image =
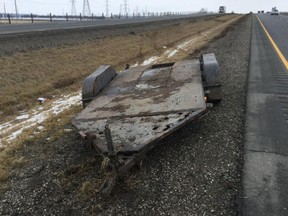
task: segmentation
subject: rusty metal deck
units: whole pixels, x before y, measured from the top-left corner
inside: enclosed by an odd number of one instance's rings
[[[205,111],[206,107],[201,76],[200,64],[198,60],[188,60],[168,65],[135,67],[124,71],[118,74],[104,89],[72,122],[80,131],[93,136],[93,143],[103,154],[108,152],[104,132],[105,125],[108,121],[115,151],[122,153],[138,152],[151,145],[166,136]]]

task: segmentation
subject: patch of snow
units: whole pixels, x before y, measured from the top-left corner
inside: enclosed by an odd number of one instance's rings
[[[159,88],[159,86],[154,86],[146,84],[138,84],[137,83],[136,88],[141,89],[152,89]]]
[[[188,45],[192,44],[193,43],[197,40],[197,38],[193,38],[189,40],[182,43],[177,46],[177,49],[182,49],[182,50],[188,47]]]
[[[27,127],[24,127],[14,132],[9,136],[8,137],[9,142],[10,141],[15,139],[21,134],[23,134],[21,133],[25,130],[23,129],[27,129]],[[31,127],[35,125],[34,123]]]
[[[138,62],[133,65],[130,67],[137,67],[139,65]]]
[[[18,120],[27,119],[29,118],[29,114],[25,114],[23,115],[18,116],[14,119]]]
[[[171,50],[173,49],[166,50],[164,53],[164,55],[166,55],[168,59],[172,57],[178,53],[179,51],[184,50],[186,51],[190,45],[191,46],[195,41],[197,41],[198,38],[196,37],[181,43],[175,48],[177,49]]]
[[[168,58],[170,58],[174,56],[178,51],[179,50],[173,50],[173,51],[169,53]]]
[[[22,134],[24,130],[31,128],[37,125],[38,124],[40,124],[47,119],[52,116],[55,116],[66,110],[72,106],[73,105],[81,104],[81,93],[79,92],[75,95],[64,95],[60,98],[51,103],[51,105],[47,105],[47,110],[39,109],[38,108],[38,112],[34,110],[33,114],[29,115],[28,114],[24,115],[21,115],[15,118],[16,119],[11,121],[0,125],[0,131],[1,141],[3,136],[3,140],[10,141],[10,142],[15,139],[20,135]],[[41,131],[40,127],[45,127],[41,126],[40,125],[37,129]],[[4,145],[0,141],[0,146]]]
[[[154,57],[150,57],[150,58],[145,60],[142,64],[142,66],[145,66],[156,62],[159,58],[158,56],[152,56]]]
[[[170,50],[166,50],[164,53],[164,55],[168,55],[172,52]]]
[[[13,125],[9,122],[7,122],[0,125],[0,131],[2,131],[2,129],[12,126]]]
[[[38,126],[37,129],[39,131],[43,131],[44,130],[44,126]]]

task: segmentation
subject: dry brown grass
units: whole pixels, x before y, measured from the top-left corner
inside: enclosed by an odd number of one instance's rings
[[[32,141],[30,140],[36,141],[45,138],[47,135],[47,133],[43,133],[35,134],[34,128],[31,128],[22,133],[16,141],[11,143],[4,148],[0,148],[0,182],[6,181],[10,174],[11,170],[14,168],[20,168],[29,162],[23,156],[19,157],[16,152],[20,151],[23,147],[23,141]],[[49,142],[53,142],[54,140],[59,138],[65,132],[63,126],[70,122],[72,117],[74,117],[75,112],[79,112],[81,108],[80,106],[75,106],[70,109],[58,115],[57,118],[50,118],[43,122],[43,126],[44,126],[46,131],[50,131]],[[59,123],[58,119],[62,119]]]
[[[203,20],[164,28],[150,32],[100,39],[83,44],[58,48],[48,48],[41,50],[24,53],[19,53],[13,56],[0,58],[0,111],[4,111],[4,117],[14,114],[20,110],[26,109],[34,105],[37,98],[41,96],[48,97],[62,93],[65,91],[73,91],[80,88],[83,78],[91,73],[102,64],[110,64],[115,66],[118,70],[124,68],[125,63],[132,63],[143,60],[150,55],[154,55],[163,51],[163,46],[171,47],[177,42],[182,40],[187,37],[199,34],[203,31],[220,24],[233,18],[238,15],[229,15],[215,19]]]
[[[9,173],[6,169],[0,168],[0,182],[2,182],[6,180],[9,176]]]

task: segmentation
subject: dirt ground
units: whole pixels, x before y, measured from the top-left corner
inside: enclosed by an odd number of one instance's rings
[[[11,152],[11,156],[17,156],[21,162],[12,171],[7,181],[1,183],[0,210],[0,215],[164,215],[239,215],[238,209],[241,202],[241,175],[243,156],[242,147],[245,116],[246,82],[248,67],[250,41],[251,17],[247,16],[215,41],[209,43],[206,48],[194,53],[189,57],[199,57],[199,53],[214,52],[221,68],[224,99],[210,110],[205,116],[179,130],[160,142],[158,146],[149,153],[146,158],[125,177],[124,182],[118,183],[111,196],[104,198],[97,193],[97,189],[109,173],[101,168],[102,158],[93,151],[86,148],[84,142],[70,124],[65,125],[65,133],[55,141],[47,139],[52,134],[64,128],[56,127],[41,139],[25,142],[23,148]]]

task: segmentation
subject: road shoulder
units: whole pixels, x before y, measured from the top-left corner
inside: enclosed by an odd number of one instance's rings
[[[285,83],[288,79],[288,75],[281,62],[264,32],[256,17],[254,17],[252,34],[250,64],[248,82],[247,105],[245,143],[245,150],[243,176],[243,188],[244,192],[243,207],[243,215],[287,215],[288,204],[287,202],[288,198],[287,177],[288,164],[287,127],[287,110],[285,107],[288,102],[288,88],[285,87]]]

